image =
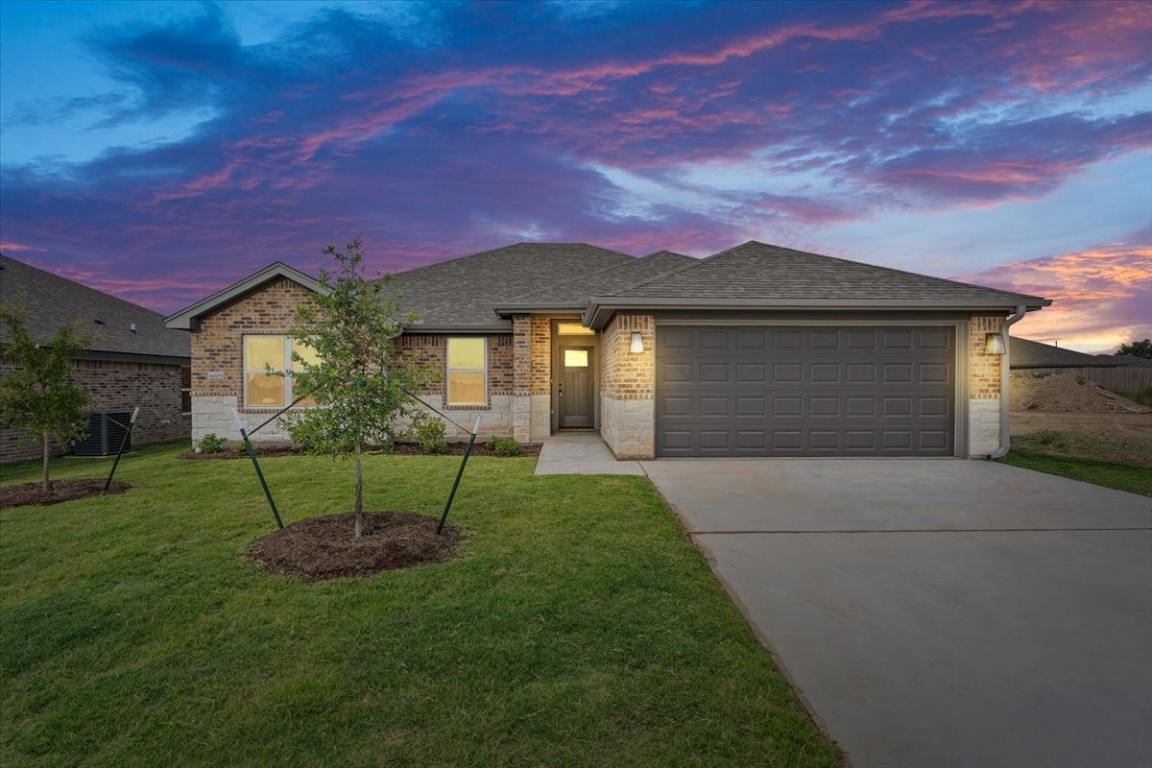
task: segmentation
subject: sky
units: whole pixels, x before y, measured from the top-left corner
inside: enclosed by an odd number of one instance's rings
[[[0,249],[5,254],[168,315],[278,260],[312,273],[324,264],[323,247],[363,235],[370,273],[395,272],[519,241],[586,242],[640,256],[663,248],[702,257],[750,239],[1051,298],[1056,303],[1015,325],[1014,334],[1096,354],[1152,334],[1152,2],[610,2],[471,3],[453,2],[71,2],[0,0]]]

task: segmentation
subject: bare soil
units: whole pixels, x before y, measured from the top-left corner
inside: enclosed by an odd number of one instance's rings
[[[1012,373],[1012,444],[1014,448],[1045,455],[1113,462],[1127,465],[1152,467],[1152,409],[1133,402],[1077,375],[1061,373],[1039,377],[1026,372]]]
[[[446,524],[441,535],[436,534],[437,519],[412,512],[365,512],[364,535],[358,539],[354,536],[354,513],[328,515],[301,521],[267,535],[250,546],[245,554],[270,572],[312,580],[370,576],[379,572],[448,561],[455,558],[460,532],[454,525]]]
[[[1107,390],[1083,376],[1069,373],[1037,374],[1024,371],[1018,371],[1011,374],[1011,411],[1016,412],[1037,411],[1051,413],[1116,413],[1147,414],[1152,413],[1152,409],[1134,402]]]
[[[15,485],[0,487],[0,509],[12,507],[38,505],[48,505],[102,495],[106,479],[64,479],[52,481],[52,489],[45,493],[40,482],[32,482]],[[107,493],[122,493],[131,487],[128,483],[113,480]]]

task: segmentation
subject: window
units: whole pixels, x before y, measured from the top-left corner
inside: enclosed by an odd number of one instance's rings
[[[595,331],[589,328],[585,327],[579,322],[557,322],[557,335],[595,335]]]
[[[293,342],[291,338],[283,335],[249,335],[244,337],[244,361],[245,383],[244,402],[246,407],[267,408],[282,408],[293,401],[291,369],[293,350],[308,363],[314,365],[318,363],[316,353],[308,346]],[[268,372],[268,367],[274,372],[286,372],[290,375],[283,376]],[[314,404],[310,401],[302,401],[302,405]]]
[[[467,338],[448,338],[447,343],[447,406],[486,406],[486,337],[469,337]]]
[[[182,415],[190,415],[192,410],[191,405],[191,387],[192,375],[190,366],[182,366],[180,371],[181,375],[181,386],[180,390],[181,396],[181,411]]]

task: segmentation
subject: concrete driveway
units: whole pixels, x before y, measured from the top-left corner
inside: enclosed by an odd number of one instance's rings
[[[677,513],[765,644],[770,648],[827,733],[842,746],[855,768],[930,767],[1106,766],[1152,768],[1152,499],[988,462],[953,460],[767,460],[645,461],[642,466]]]

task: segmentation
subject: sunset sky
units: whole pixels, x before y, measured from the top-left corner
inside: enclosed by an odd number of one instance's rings
[[[325,244],[364,235],[371,273],[397,271],[519,241],[589,242],[640,256],[663,248],[702,257],[750,239],[1045,296],[1056,303],[1015,326],[1015,334],[1089,352],[1112,352],[1121,342],[1152,335],[1152,2],[841,3],[577,2],[67,2],[0,0],[0,249],[7,255],[169,314],[277,260],[315,273]]]

